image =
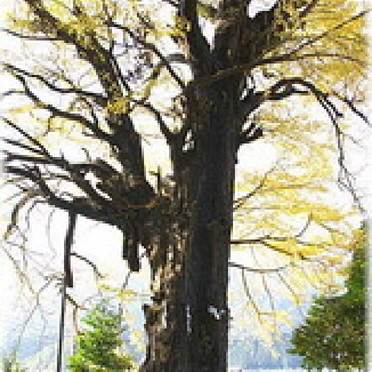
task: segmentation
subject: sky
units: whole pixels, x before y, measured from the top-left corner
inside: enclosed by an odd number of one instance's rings
[[[112,229],[104,227],[97,228],[95,223],[83,221],[76,237],[76,250],[87,255],[94,261],[98,263],[102,272],[111,273],[116,279],[122,278],[126,271],[126,265],[121,261],[120,242],[120,234]],[[7,298],[7,306],[1,305],[0,310],[0,345],[5,343],[5,338],[10,328],[5,327],[14,316],[16,308],[20,308],[20,303],[25,307],[24,301],[19,294],[12,266],[8,264],[5,256],[0,254],[1,270],[1,276],[9,280],[0,280],[0,292],[3,298]],[[360,151],[356,152],[351,159],[356,170],[363,162],[357,181],[357,187],[363,191],[363,204],[369,215],[372,216],[372,163],[368,160],[372,158],[371,134],[369,130],[358,128],[355,135],[360,138],[365,149],[362,155]],[[42,209],[39,213],[37,224],[33,224],[33,229],[29,243],[36,250],[53,252],[53,248],[48,247],[48,242],[44,239],[45,235],[45,221],[46,211]],[[61,261],[61,251],[66,224],[66,213],[58,212],[54,217],[55,222],[51,232],[57,256],[53,262],[53,266]],[[243,169],[248,160],[258,156],[262,159],[266,159],[265,167],[269,167],[274,157],[271,147],[252,148],[242,151],[239,155],[241,160],[237,167]],[[276,1],[253,0],[248,14],[253,17],[258,12],[271,7]],[[1,33],[0,38],[0,49],[13,49],[19,47],[14,40]],[[141,284],[146,282],[146,278],[141,278],[140,274],[134,274],[131,280],[132,287],[146,293],[147,288]],[[5,1],[0,10],[0,25],[3,20],[8,9],[12,9],[13,1]],[[82,264],[77,264],[76,281],[79,277],[86,278],[86,267]],[[159,150],[152,147],[145,150],[149,151],[146,157],[154,159],[160,154]],[[93,282],[91,277],[81,288],[87,292],[93,291]],[[5,86],[10,83],[4,76],[0,76],[1,86]],[[91,250],[90,247],[99,245],[98,250]],[[3,215],[8,212],[7,207],[3,207]],[[121,265],[113,265],[113,260],[117,263],[120,259]],[[0,101],[0,112],[5,110]],[[0,135],[4,135],[2,127]],[[167,156],[163,152],[162,157]],[[371,99],[372,103],[372,88],[371,91]]]

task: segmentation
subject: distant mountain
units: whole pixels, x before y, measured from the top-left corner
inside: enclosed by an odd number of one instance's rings
[[[243,339],[232,340],[229,349],[229,364],[231,368],[241,368],[250,370],[255,369],[280,369],[297,368],[301,367],[302,358],[298,356],[289,355],[286,350],[291,347],[290,340],[292,334],[288,333],[282,335],[282,340],[274,342],[270,348],[260,340],[252,338],[248,336]]]

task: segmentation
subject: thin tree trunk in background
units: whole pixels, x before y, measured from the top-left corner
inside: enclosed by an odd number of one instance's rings
[[[63,280],[61,295],[60,319],[59,326],[59,335],[57,353],[57,360],[56,371],[58,372],[62,372],[63,354],[64,335],[65,333],[65,323],[66,301],[66,293],[67,285],[65,277]]]

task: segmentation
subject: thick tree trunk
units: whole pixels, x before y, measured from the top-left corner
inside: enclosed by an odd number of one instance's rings
[[[222,372],[227,370],[227,353],[229,312],[227,303],[228,263],[232,222],[232,212],[234,173],[236,152],[236,127],[234,109],[234,96],[228,90],[229,86],[221,84],[203,92],[198,92],[197,101],[189,99],[189,119],[192,129],[192,144],[189,152],[192,156],[190,162],[177,164],[180,160],[176,157],[173,158],[174,164],[177,195],[171,203],[173,211],[159,231],[159,240],[153,247],[154,254],[150,260],[153,272],[153,286],[154,298],[153,305],[145,308],[148,343],[147,357],[141,371],[151,372]],[[182,218],[174,218],[176,209]]]

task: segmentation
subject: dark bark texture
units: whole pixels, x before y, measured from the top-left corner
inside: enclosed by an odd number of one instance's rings
[[[230,234],[232,223],[232,205],[235,161],[236,153],[236,130],[232,87],[227,83],[199,92],[198,100],[190,104],[189,120],[194,128],[193,143],[188,151],[192,152],[192,157],[188,164],[177,164],[182,160],[175,157],[174,164],[176,182],[174,203],[182,214],[177,218],[165,223],[165,228],[160,228],[159,244],[156,249],[168,251],[159,259],[155,258],[151,266],[155,268],[154,283],[158,283],[160,288],[154,296],[154,306],[146,308],[147,318],[147,330],[150,341],[144,371],[226,371],[226,359],[228,324],[229,313],[227,303],[227,281]],[[169,237],[164,236],[165,231],[169,232]]]

